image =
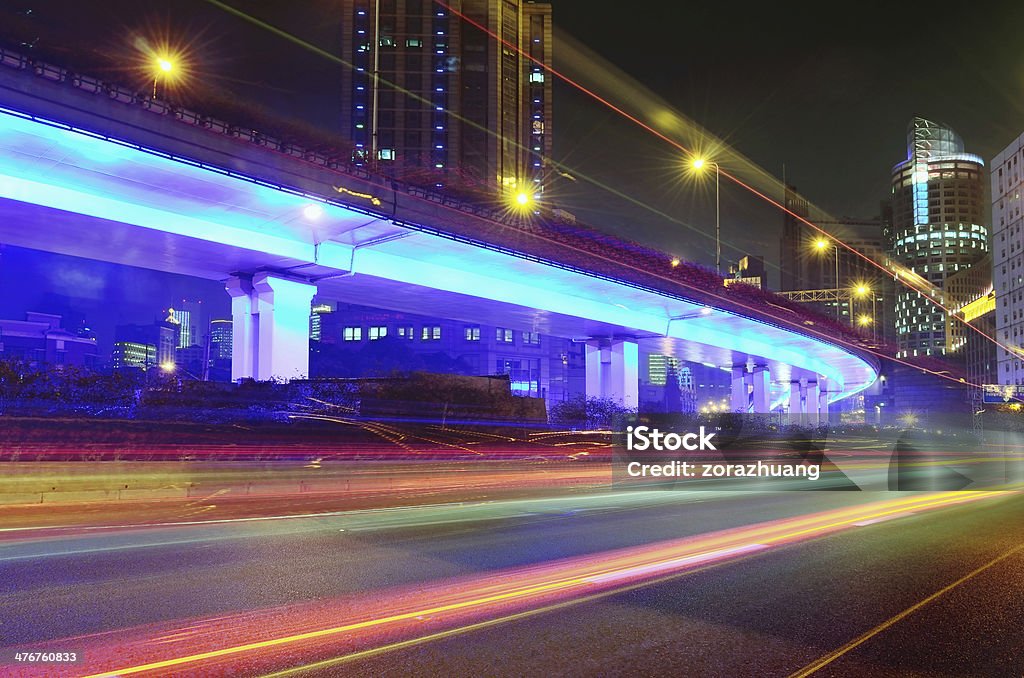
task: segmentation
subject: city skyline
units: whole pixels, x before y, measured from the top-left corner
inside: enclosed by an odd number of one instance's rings
[[[607,676],[1021,675],[1020,573],[1024,548],[1024,57],[1017,34],[1024,10],[882,4],[623,3],[606,0],[183,0],[160,6],[135,0],[13,0],[0,6],[0,516],[5,619],[0,620],[0,674],[22,675]]]
[[[553,5],[556,29],[597,50],[629,73],[674,94],[679,109],[741,149],[770,172],[798,186],[802,193],[835,216],[862,217],[875,215],[878,200],[887,193],[887,169],[902,143],[902,125],[913,116],[931,117],[952,125],[983,158],[989,159],[1020,133],[1013,122],[1019,104],[1005,94],[1019,86],[1013,76],[1020,64],[997,39],[945,51],[925,79],[909,80],[902,70],[885,68],[886,39],[912,24],[923,30],[938,19],[895,8],[884,23],[875,21],[867,14],[854,14],[830,33],[824,60],[793,55],[815,36],[813,15],[796,6],[788,12],[760,9],[756,15],[770,29],[749,35],[726,55],[715,49],[709,34],[688,30],[692,47],[684,52],[690,67],[662,73],[653,62],[663,57],[674,29],[671,21],[652,22],[644,12],[625,12],[615,24],[614,35],[650,35],[646,50],[630,50],[627,43],[608,34],[611,25],[597,21],[606,5],[565,0]],[[342,108],[341,91],[324,82],[340,82],[341,66],[201,2],[189,2],[190,11],[156,19],[131,2],[108,2],[94,15],[81,16],[75,3],[54,2],[35,9],[36,18],[68,31],[84,22],[99,33],[112,30],[109,52],[122,55],[130,38],[163,23],[160,32],[190,35],[200,78],[270,110],[295,111],[323,129],[336,129]],[[558,82],[554,95],[556,119],[555,159],[667,211],[707,234],[713,218],[705,195],[660,181],[613,178],[611,170],[626,167],[630,176],[668,179],[677,167],[674,150]],[[555,195],[578,209],[583,219],[608,214],[596,224],[618,231],[628,222],[635,235],[705,261],[714,248],[707,238],[681,238],[686,231],[647,211],[576,182],[565,181]],[[256,15],[336,54],[341,54],[339,19],[320,2],[286,10],[265,2]],[[779,214],[749,199],[732,187],[731,204],[722,214],[724,240],[738,251],[764,253],[774,260],[774,239],[750,238],[751,221],[774,231],[779,227]],[[984,58],[986,78],[966,80],[971,90],[951,101],[943,97],[937,74],[955,72]],[[226,55],[204,38],[213,29],[237,35],[248,52]],[[720,26],[723,9],[702,5],[678,25]],[[1007,103],[982,117],[968,102],[985,91]],[[829,154],[810,155],[798,138],[828,139]],[[822,108],[856,94],[856,106]],[[598,134],[606,143],[589,149],[581,141]],[[867,115],[864,109],[883,97],[888,105]],[[963,9],[966,28],[977,22],[975,15]],[[561,63],[555,49],[556,68],[570,56],[563,44]],[[242,65],[248,62],[259,76],[255,81]],[[749,111],[761,111],[764,116],[744,121]],[[834,167],[841,167],[843,182],[835,182]],[[777,144],[774,150],[763,148],[769,139]],[[811,91],[826,99],[807,100]],[[317,87],[300,87],[317,79]]]

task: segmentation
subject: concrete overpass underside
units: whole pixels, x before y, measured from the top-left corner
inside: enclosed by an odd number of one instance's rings
[[[265,176],[249,176],[0,109],[0,241],[18,246],[222,281],[233,298],[235,378],[303,377],[308,367],[308,303],[314,293],[352,303],[536,332],[588,342],[588,392],[636,405],[637,347],[733,371],[734,409],[766,412],[781,401],[803,413],[818,413],[825,404],[866,388],[877,376],[869,361],[842,347],[775,324],[608,277],[397,221],[386,214],[343,203],[333,196],[276,185]]]

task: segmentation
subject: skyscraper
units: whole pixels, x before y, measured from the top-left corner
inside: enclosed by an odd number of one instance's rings
[[[206,338],[201,333],[201,329],[205,326],[203,322],[203,310],[201,301],[191,301],[183,299],[179,305],[167,309],[167,314],[166,322],[174,323],[178,327],[175,348],[187,348],[198,345],[205,346]]]
[[[807,270],[807,248],[808,228],[796,216],[808,218],[808,201],[798,193],[795,186],[786,184],[784,200],[787,211],[783,212],[783,228],[780,243],[780,291],[815,289],[821,286],[812,281]]]
[[[970,267],[984,257],[988,250],[988,228],[983,224],[984,212],[982,194],[984,161],[979,157],[965,152],[963,141],[951,128],[922,118],[914,118],[908,127],[906,159],[895,165],[892,171],[893,210],[890,249],[892,258],[939,289],[943,289],[947,276]],[[946,346],[946,319],[943,310],[929,301],[923,294],[902,287],[897,293],[895,318],[898,349],[897,357],[944,354]]]
[[[993,282],[996,301],[995,318],[996,335],[1001,344],[1013,350],[1002,347],[997,348],[998,383],[1006,385],[1021,385],[1024,381],[1024,355],[1019,348],[1024,340],[1024,216],[1022,212],[1022,194],[1024,190],[1024,135],[1020,135],[992,160],[991,187],[993,230]]]
[[[534,192],[542,188],[543,157],[551,155],[552,83],[543,66],[551,65],[551,5],[519,0],[457,0],[443,5],[427,0],[342,0],[345,31],[342,37],[342,57],[353,66],[343,71],[342,131],[352,142],[356,160],[399,168],[412,166],[427,167],[446,173],[457,169],[487,185]],[[482,29],[501,37],[500,42]]]

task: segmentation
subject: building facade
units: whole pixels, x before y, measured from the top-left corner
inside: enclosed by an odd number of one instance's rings
[[[948,277],[971,267],[984,257],[989,247],[989,229],[984,225],[983,180],[984,163],[980,157],[965,152],[963,141],[951,128],[922,118],[914,118],[908,128],[907,158],[894,166],[892,173],[892,216],[890,256],[933,287],[943,290]],[[906,288],[897,290],[895,302],[895,319],[898,357],[903,358],[921,355],[943,355],[946,351],[946,318],[942,308],[930,302],[925,294]]]
[[[25,320],[0,320],[0,359],[16,360],[37,366],[69,366],[93,368],[98,367],[98,351],[95,337],[81,336],[62,328],[62,316],[43,313],[30,312],[25,315]]]
[[[995,332],[1001,346],[997,348],[998,383],[1005,385],[1021,385],[1024,381],[1024,353],[1020,349],[1024,336],[1024,217],[1022,213],[1022,194],[1024,190],[1024,135],[1021,135],[994,158],[991,164],[991,185],[993,232],[992,257],[993,284],[995,295]]]
[[[455,373],[477,376],[508,375],[513,394],[544,398],[550,403],[567,400],[585,393],[585,344],[531,332],[339,303],[332,313],[321,315],[321,339],[312,346],[311,373],[317,376],[342,376],[346,377],[379,376],[395,371],[419,370]]]
[[[345,31],[342,37],[342,57],[353,66],[342,74],[342,131],[353,143],[355,159],[385,167],[426,167],[446,173],[456,170],[470,175],[485,185],[537,192],[543,188],[544,158],[551,156],[552,82],[544,67],[551,65],[551,5],[519,0],[456,0],[445,5],[425,0],[342,0]]]
[[[180,326],[169,321],[160,321],[149,325],[131,324],[116,326],[112,359],[114,369],[122,369],[131,368],[145,371],[162,366],[175,364],[175,353],[180,336]]]

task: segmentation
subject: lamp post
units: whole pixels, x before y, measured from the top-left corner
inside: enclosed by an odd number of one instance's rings
[[[173,61],[166,57],[156,57],[153,63],[153,70],[154,74],[152,96],[155,99],[157,95],[157,88],[158,80],[163,78],[165,81],[173,76],[175,68]]]
[[[716,255],[715,259],[716,267],[716,272],[721,276],[721,253],[720,230],[720,198],[719,185],[720,169],[717,162],[709,161],[703,158],[698,157],[693,159],[691,164],[693,168],[698,171],[703,171],[704,168],[709,165],[713,166],[715,171],[715,225]]]
[[[835,278],[836,300],[836,318],[838,322],[841,318],[839,296],[840,283],[839,274],[839,267],[838,244],[832,244],[831,246],[834,252],[835,262]],[[830,240],[821,238],[815,241],[814,245],[817,251],[823,254],[826,249],[830,246]],[[851,309],[851,318],[852,316],[852,307]]]

